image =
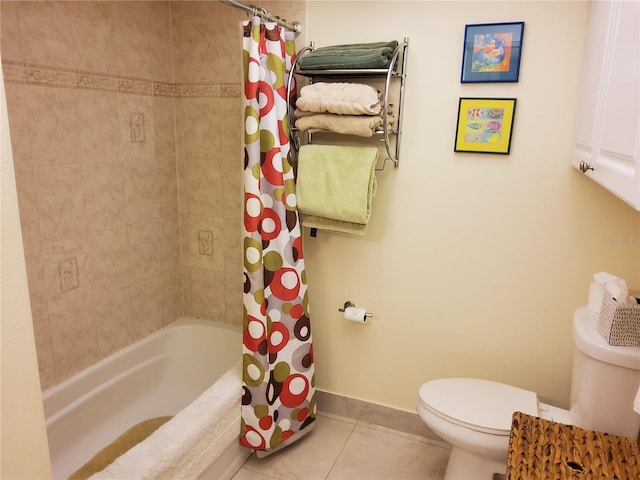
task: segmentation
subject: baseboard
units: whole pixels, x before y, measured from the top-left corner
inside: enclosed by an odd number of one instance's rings
[[[320,390],[316,390],[318,410],[321,413],[327,413],[365,422],[433,440],[442,442],[443,440],[424,424],[416,412],[411,412],[354,398]]]

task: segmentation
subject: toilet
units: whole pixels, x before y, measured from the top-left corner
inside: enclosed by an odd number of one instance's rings
[[[444,480],[492,480],[495,474],[505,474],[512,414],[516,411],[558,422],[636,439],[640,428],[640,416],[633,409],[633,401],[640,384],[640,347],[628,347],[610,346],[596,330],[599,315],[581,306],[575,311],[573,324],[574,354],[570,403],[570,409],[566,410],[540,402],[536,393],[493,381],[471,378],[447,378],[430,381],[420,387],[417,408],[419,416],[433,432],[452,445],[452,449]]]

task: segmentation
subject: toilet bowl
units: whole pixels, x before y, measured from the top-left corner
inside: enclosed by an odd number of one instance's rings
[[[417,410],[420,417],[436,434],[453,446],[445,480],[483,478],[491,479],[494,473],[505,474],[511,421],[513,412],[518,411],[537,416],[539,415],[537,395],[533,392],[491,381],[468,378],[446,378],[425,383],[420,389]]]
[[[471,378],[447,378],[430,381],[420,387],[417,408],[418,414],[431,430],[453,446],[444,480],[491,480],[496,473],[505,475],[512,415],[516,411],[558,422],[635,438],[640,428],[640,416],[633,411],[633,399],[640,383],[640,347],[611,347],[596,331],[598,316],[582,307],[576,310],[574,317],[574,336],[575,350],[572,379],[570,409],[566,410],[539,402],[536,393],[501,383]]]

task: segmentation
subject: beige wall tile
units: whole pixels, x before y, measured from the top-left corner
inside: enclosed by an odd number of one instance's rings
[[[175,1],[171,2],[171,9],[172,21],[188,18],[197,18],[207,16],[218,18],[230,11],[238,12],[239,10],[231,9],[227,6],[217,2],[200,1]]]
[[[243,219],[240,211],[236,211],[235,217],[223,217],[223,224],[224,260],[224,271],[240,276],[242,276],[243,262]]]
[[[26,247],[36,246],[41,244],[40,228],[37,198],[38,192],[37,187],[32,170],[16,170],[15,173],[22,235],[23,245]]]
[[[143,221],[149,219],[177,215],[178,211],[177,194],[177,186],[175,170],[170,170],[145,163],[134,164],[133,160],[130,164],[126,164],[124,168],[124,186],[126,202],[126,217],[128,223]]]
[[[44,166],[77,164],[81,163],[78,133],[78,116],[75,91],[69,89],[33,86],[26,89],[26,103],[29,120],[32,161],[33,166]]]
[[[135,340],[133,324],[131,293],[130,287],[126,287],[115,291],[107,292],[98,296],[96,306],[96,329],[98,356],[103,358],[123,348]]]
[[[120,162],[119,148],[120,144],[120,130],[117,93],[106,91],[77,89],[74,93],[77,105],[77,122],[81,163],[98,163],[111,164]]]
[[[240,263],[238,263],[237,271],[225,272],[224,277],[224,291],[225,313],[224,322],[236,325],[242,325],[243,321],[243,282],[244,280]]]
[[[25,101],[25,86],[21,84],[5,83],[5,89],[13,159],[15,171],[22,171],[32,168],[31,157],[31,151],[29,135],[29,121]]]
[[[225,218],[236,218],[241,219],[243,208],[243,193],[244,195],[241,173],[242,175],[242,166],[237,166],[234,172],[231,168],[225,168],[223,172],[222,191],[222,211]],[[233,161],[233,157],[226,157],[223,161],[229,160]]]
[[[118,100],[120,131],[120,144],[121,160],[127,163],[136,160],[153,160],[155,152],[154,133],[153,97],[127,94],[119,94]]]
[[[84,206],[82,171],[80,166],[67,165],[51,167],[34,168],[34,179],[37,190],[37,203],[39,227],[40,234],[43,242],[50,242],[69,238],[86,233],[86,216]]]
[[[162,274],[142,281],[131,286],[132,310],[132,318],[133,334],[136,340],[141,338],[160,328],[166,324],[166,315],[172,307],[170,304],[171,299],[175,298],[174,295],[167,296],[167,292],[171,285],[169,274]]]
[[[223,234],[224,228],[224,220],[219,217],[199,217],[190,215],[188,218],[184,219],[182,224],[183,262],[186,266],[218,271],[224,271],[224,238]]]
[[[221,162],[219,157],[209,157],[207,158],[190,158],[185,162],[183,166],[186,176],[185,193],[184,197],[188,204],[188,211],[193,216],[208,216],[221,213],[223,202],[223,179],[221,173]]]
[[[205,16],[187,15],[173,20],[174,44],[174,55],[176,71],[176,79],[181,82],[196,83],[206,83],[211,82],[214,76],[216,57],[222,45],[216,45],[215,40],[217,25]],[[184,7],[188,9],[189,5]]]
[[[83,190],[88,232],[96,232],[125,225],[126,220],[125,209],[125,194],[123,170],[120,163],[111,164],[91,163],[82,166],[83,180]]]
[[[219,102],[216,106],[216,112],[224,121],[219,124],[222,136],[221,149],[220,153],[224,156],[228,156],[238,161],[225,162],[225,164],[233,164],[234,170],[238,165],[242,166],[242,163],[238,163],[243,159],[243,146],[242,142],[244,139],[243,133],[244,125],[243,106],[242,101],[239,97],[231,98],[221,98]]]
[[[138,283],[161,274],[163,270],[162,254],[164,250],[162,243],[162,228],[160,220],[152,220],[150,221],[137,223],[127,226],[127,236],[131,261],[131,265],[132,283]]]
[[[158,276],[164,273],[174,272],[178,269],[179,261],[179,233],[177,217],[167,217],[167,218],[138,223],[127,226],[127,238],[129,247],[132,283],[138,283],[144,280]]]
[[[184,105],[184,98],[181,96],[176,96],[174,99],[175,130],[176,156],[178,163],[184,158],[186,157],[185,146],[185,134]]]
[[[39,1],[35,2],[19,2],[20,38],[23,56],[20,60],[36,64],[69,68],[77,68],[79,61],[79,54],[76,43],[73,37],[73,32],[69,28],[71,20],[68,9],[71,2],[53,1]]]
[[[182,119],[183,123],[184,143],[183,147],[186,158],[210,158],[214,153],[219,151],[221,147],[223,135],[221,131],[221,125],[223,122],[217,113],[222,100],[218,98],[202,97],[184,98],[182,102],[183,104]]]
[[[96,298],[92,298],[87,301],[63,312],[52,314],[50,321],[51,340],[56,372],[56,379],[58,383],[93,364],[99,360],[96,335],[95,320],[96,316],[94,307]]]
[[[21,60],[23,56],[20,42],[19,23],[20,7],[19,2],[3,0],[0,4],[0,49],[1,55],[4,60],[12,60],[17,61]]]
[[[180,265],[180,274],[182,290],[182,304],[184,315],[188,316],[192,315],[192,291],[191,272],[191,268],[184,265]]]
[[[184,222],[183,216],[189,216],[189,196],[187,176],[186,160],[182,159],[179,159],[177,169],[178,195],[181,226]]]
[[[49,317],[49,311],[48,307],[44,265],[41,248],[39,247],[25,248],[25,261],[28,279],[28,284],[32,317],[35,322],[45,319]]]
[[[221,115],[228,120],[221,127],[223,131],[223,138],[219,154],[222,179],[223,202],[222,207],[225,217],[241,216],[243,207],[243,170],[244,166],[243,135],[243,118],[241,101],[237,98],[224,98],[221,102]]]
[[[175,101],[177,100],[172,97],[153,97],[153,127],[155,159],[158,165],[165,166],[175,174],[176,166],[176,134]]]
[[[115,18],[116,28],[113,46],[118,54],[116,72],[120,75],[141,78],[152,79],[151,39],[150,33],[152,2],[126,2],[115,3]]]
[[[167,82],[174,82],[172,59],[172,37],[166,32],[171,32],[171,6],[169,1],[156,1],[149,2],[151,7],[150,16],[150,54],[152,79]]]
[[[49,322],[49,318],[44,318],[39,320],[34,321],[34,332],[41,389],[45,390],[57,384],[56,378],[55,363],[51,338]]]
[[[93,294],[98,295],[123,288],[131,284],[129,257],[126,229],[124,226],[115,229],[98,232],[82,237],[79,241],[88,258],[85,266],[86,278]]]
[[[216,2],[173,2],[172,10],[174,62],[176,81],[195,83],[222,82],[240,82],[242,77],[242,38],[241,21],[248,17],[244,12]]]
[[[229,19],[217,25],[214,35],[211,41],[214,46],[217,57],[212,64],[213,66],[210,81],[231,83],[236,82],[241,82],[243,77],[242,58],[242,33],[240,21]]]
[[[68,1],[65,5],[69,22],[67,26],[71,34],[78,53],[78,61],[76,68],[87,71],[96,72],[115,72],[117,56],[113,54],[113,45],[116,34],[116,6],[114,2],[93,0],[89,2]]]
[[[164,307],[163,317],[164,325],[166,325],[178,318],[184,315],[184,311],[182,301],[182,289],[181,270],[179,265],[176,265],[176,267],[164,276],[164,294],[163,309]]]
[[[68,311],[83,308],[82,306],[90,301],[92,291],[88,276],[88,266],[89,256],[83,247],[81,239],[77,238],[42,245],[42,260],[44,268],[44,278],[50,314],[63,314]],[[52,324],[51,328],[58,328]]]
[[[191,310],[188,314],[197,318],[209,319],[224,322],[225,320],[225,298],[224,287],[225,283],[224,272],[215,271],[202,268],[191,268]]]

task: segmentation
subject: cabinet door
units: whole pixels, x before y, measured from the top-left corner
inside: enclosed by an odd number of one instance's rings
[[[613,32],[612,48],[609,53],[611,57],[609,70],[605,83],[602,105],[600,142],[595,159],[594,179],[635,207],[640,209],[640,178],[638,170],[640,131],[640,1],[621,1],[613,22],[616,27]]]
[[[603,1],[592,3],[592,10],[585,48],[585,56],[572,162],[578,169],[582,161],[593,167],[588,173],[594,180],[636,208],[640,210],[640,182],[639,161],[640,139],[640,1]]]
[[[597,148],[599,107],[602,93],[601,88],[605,74],[605,61],[608,41],[609,23],[612,7],[612,2],[592,2],[591,11],[585,43],[583,63],[580,81],[580,87],[575,125],[574,142],[572,156],[572,164],[578,169],[582,162],[590,164],[594,163]]]

